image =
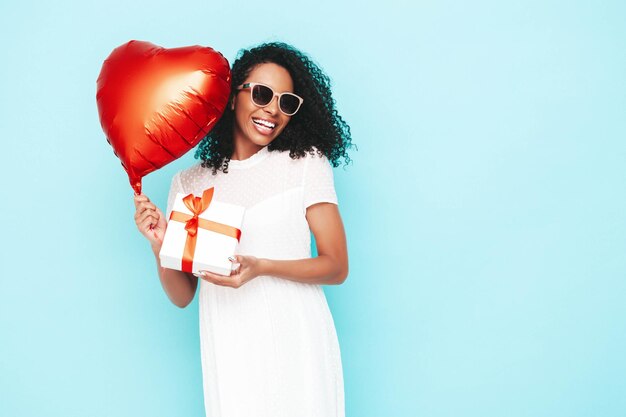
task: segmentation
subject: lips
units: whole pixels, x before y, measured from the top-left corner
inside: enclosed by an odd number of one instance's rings
[[[252,122],[257,131],[261,133],[261,134],[268,135],[272,133],[276,127],[277,125],[276,123],[271,121],[267,119],[257,118],[252,118]]]

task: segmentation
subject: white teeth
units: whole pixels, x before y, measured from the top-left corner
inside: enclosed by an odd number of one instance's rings
[[[275,124],[271,122],[267,121],[263,119],[253,119],[253,121],[257,124],[259,124],[267,127],[273,129],[275,126]]]

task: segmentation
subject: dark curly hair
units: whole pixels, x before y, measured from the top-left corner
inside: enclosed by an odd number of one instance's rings
[[[357,147],[351,143],[350,128],[335,109],[335,101],[332,97],[330,79],[310,58],[290,45],[280,42],[273,42],[260,45],[248,50],[240,50],[231,70],[231,99],[237,85],[241,85],[255,66],[262,63],[273,63],[284,67],[291,75],[294,85],[294,92],[305,99],[297,114],[293,116],[283,131],[268,145],[268,150],[288,151],[292,159],[304,157],[306,153],[314,154],[313,146],[317,148],[319,154],[325,155],[334,167],[339,166],[340,158],[345,158],[346,166],[351,160],[347,153],[348,148]],[[202,168],[212,168],[214,176],[220,168],[224,173],[228,173],[228,164],[234,149],[232,133],[234,120],[234,112],[228,105],[221,118],[212,130],[200,143],[194,158],[202,160]]]

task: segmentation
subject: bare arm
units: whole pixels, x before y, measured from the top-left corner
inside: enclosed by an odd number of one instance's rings
[[[338,207],[330,203],[319,203],[309,207],[305,215],[316,240],[318,254],[317,258],[310,258],[295,260],[275,260],[239,255],[235,256],[240,264],[239,271],[229,276],[223,276],[206,271],[201,274],[202,278],[209,282],[219,285],[238,288],[259,275],[269,275],[304,283],[325,285],[342,284],[348,276],[348,262],[346,238]]]
[[[337,205],[330,203],[318,203],[307,208],[306,216],[309,226],[315,237],[318,256],[314,258],[295,260],[276,260],[260,259],[262,274],[280,277],[294,281],[315,284],[333,285],[342,284],[348,276],[348,259],[346,237],[341,217]]]
[[[167,268],[161,267],[159,258],[160,246],[152,248],[156,260],[157,270],[162,287],[172,303],[181,308],[183,308],[190,304],[194,297],[197,288],[198,278],[192,274]]]
[[[161,267],[159,256],[161,246],[167,225],[164,214],[143,194],[135,197],[135,202],[136,210],[135,219],[138,229],[149,241],[156,260],[157,270],[161,284],[165,292],[172,303],[181,308],[185,307],[193,300],[197,287],[198,278],[193,275],[183,272]]]

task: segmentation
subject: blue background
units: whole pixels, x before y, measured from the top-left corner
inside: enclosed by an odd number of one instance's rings
[[[325,288],[341,343],[348,416],[623,416],[626,412],[626,11],[624,1],[477,1],[299,2],[278,0],[271,2],[190,2],[146,1],[1,2],[0,9],[1,52],[0,98],[2,258],[0,264],[0,416],[203,416],[197,301],[182,311],[169,302],[160,285],[148,243],[135,229],[131,188],[101,129],[95,104],[95,82],[103,61],[113,48],[131,39],[147,40],[168,48],[202,43],[220,51],[232,62],[238,49],[274,39],[289,42],[311,55],[331,76],[339,110],[351,126],[357,149],[352,166],[334,169],[340,207],[348,236],[351,273],[344,285]],[[144,179],[144,192],[164,209],[171,175],[195,162],[192,153]]]

